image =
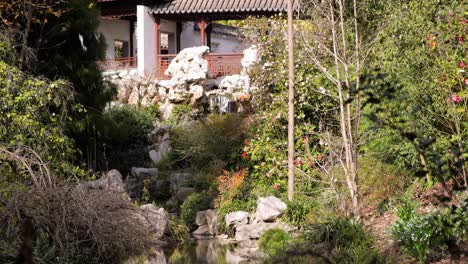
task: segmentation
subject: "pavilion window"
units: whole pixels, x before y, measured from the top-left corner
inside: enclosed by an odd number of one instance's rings
[[[129,57],[130,51],[130,46],[128,41],[118,40],[114,40],[114,58],[116,59]]]

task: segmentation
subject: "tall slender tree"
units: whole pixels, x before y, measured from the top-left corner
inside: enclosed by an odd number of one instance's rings
[[[294,164],[294,58],[293,25],[293,5],[292,0],[288,0],[288,57],[289,79],[288,104],[288,198],[290,201],[293,200],[295,189]]]

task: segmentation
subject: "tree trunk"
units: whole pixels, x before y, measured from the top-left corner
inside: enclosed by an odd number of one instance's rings
[[[25,31],[23,35],[21,51],[20,50],[19,66],[20,70],[24,70],[24,69],[26,62],[26,56],[28,41],[29,35],[31,28],[33,11],[33,7],[31,3],[29,2],[26,4],[28,5],[27,10],[28,10],[26,16],[27,21],[26,22],[26,26]]]
[[[294,67],[293,30],[293,26],[292,22],[293,18],[292,13],[292,0],[288,0],[288,57],[289,79],[288,104],[288,198],[291,202],[294,196],[295,188],[294,163]]]
[[[426,180],[428,185],[432,185],[432,181],[429,169],[427,168],[427,164],[425,156],[423,152],[421,151],[420,150],[419,155],[420,161],[423,168],[424,173],[425,173]]]
[[[22,225],[22,245],[18,254],[18,255],[16,263],[19,264],[32,264],[34,263],[33,258],[33,231],[32,222],[30,218],[26,217],[23,222]]]

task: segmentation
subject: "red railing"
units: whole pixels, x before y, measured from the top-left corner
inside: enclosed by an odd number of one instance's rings
[[[243,53],[213,53],[206,56],[205,58],[208,62],[208,68],[209,74],[211,78],[215,78],[228,75],[239,74],[241,70],[241,60],[243,57]],[[165,75],[165,72],[169,66],[170,62],[176,57],[176,54],[162,54],[157,56],[157,63],[156,76],[160,79],[169,79],[169,76]]]
[[[133,68],[137,67],[136,58],[132,57],[126,57],[124,58],[120,58],[103,60],[98,62],[98,64],[100,67],[102,71],[117,70],[132,68]]]

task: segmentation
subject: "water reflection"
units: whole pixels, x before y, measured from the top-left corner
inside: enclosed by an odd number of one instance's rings
[[[135,258],[135,259],[127,262],[127,264],[183,264],[253,264],[259,262],[239,256],[235,245],[231,244],[225,244],[221,243],[217,240],[211,239],[213,240],[201,240],[189,241],[179,245],[168,246],[164,248],[156,248],[150,252],[144,257]]]

